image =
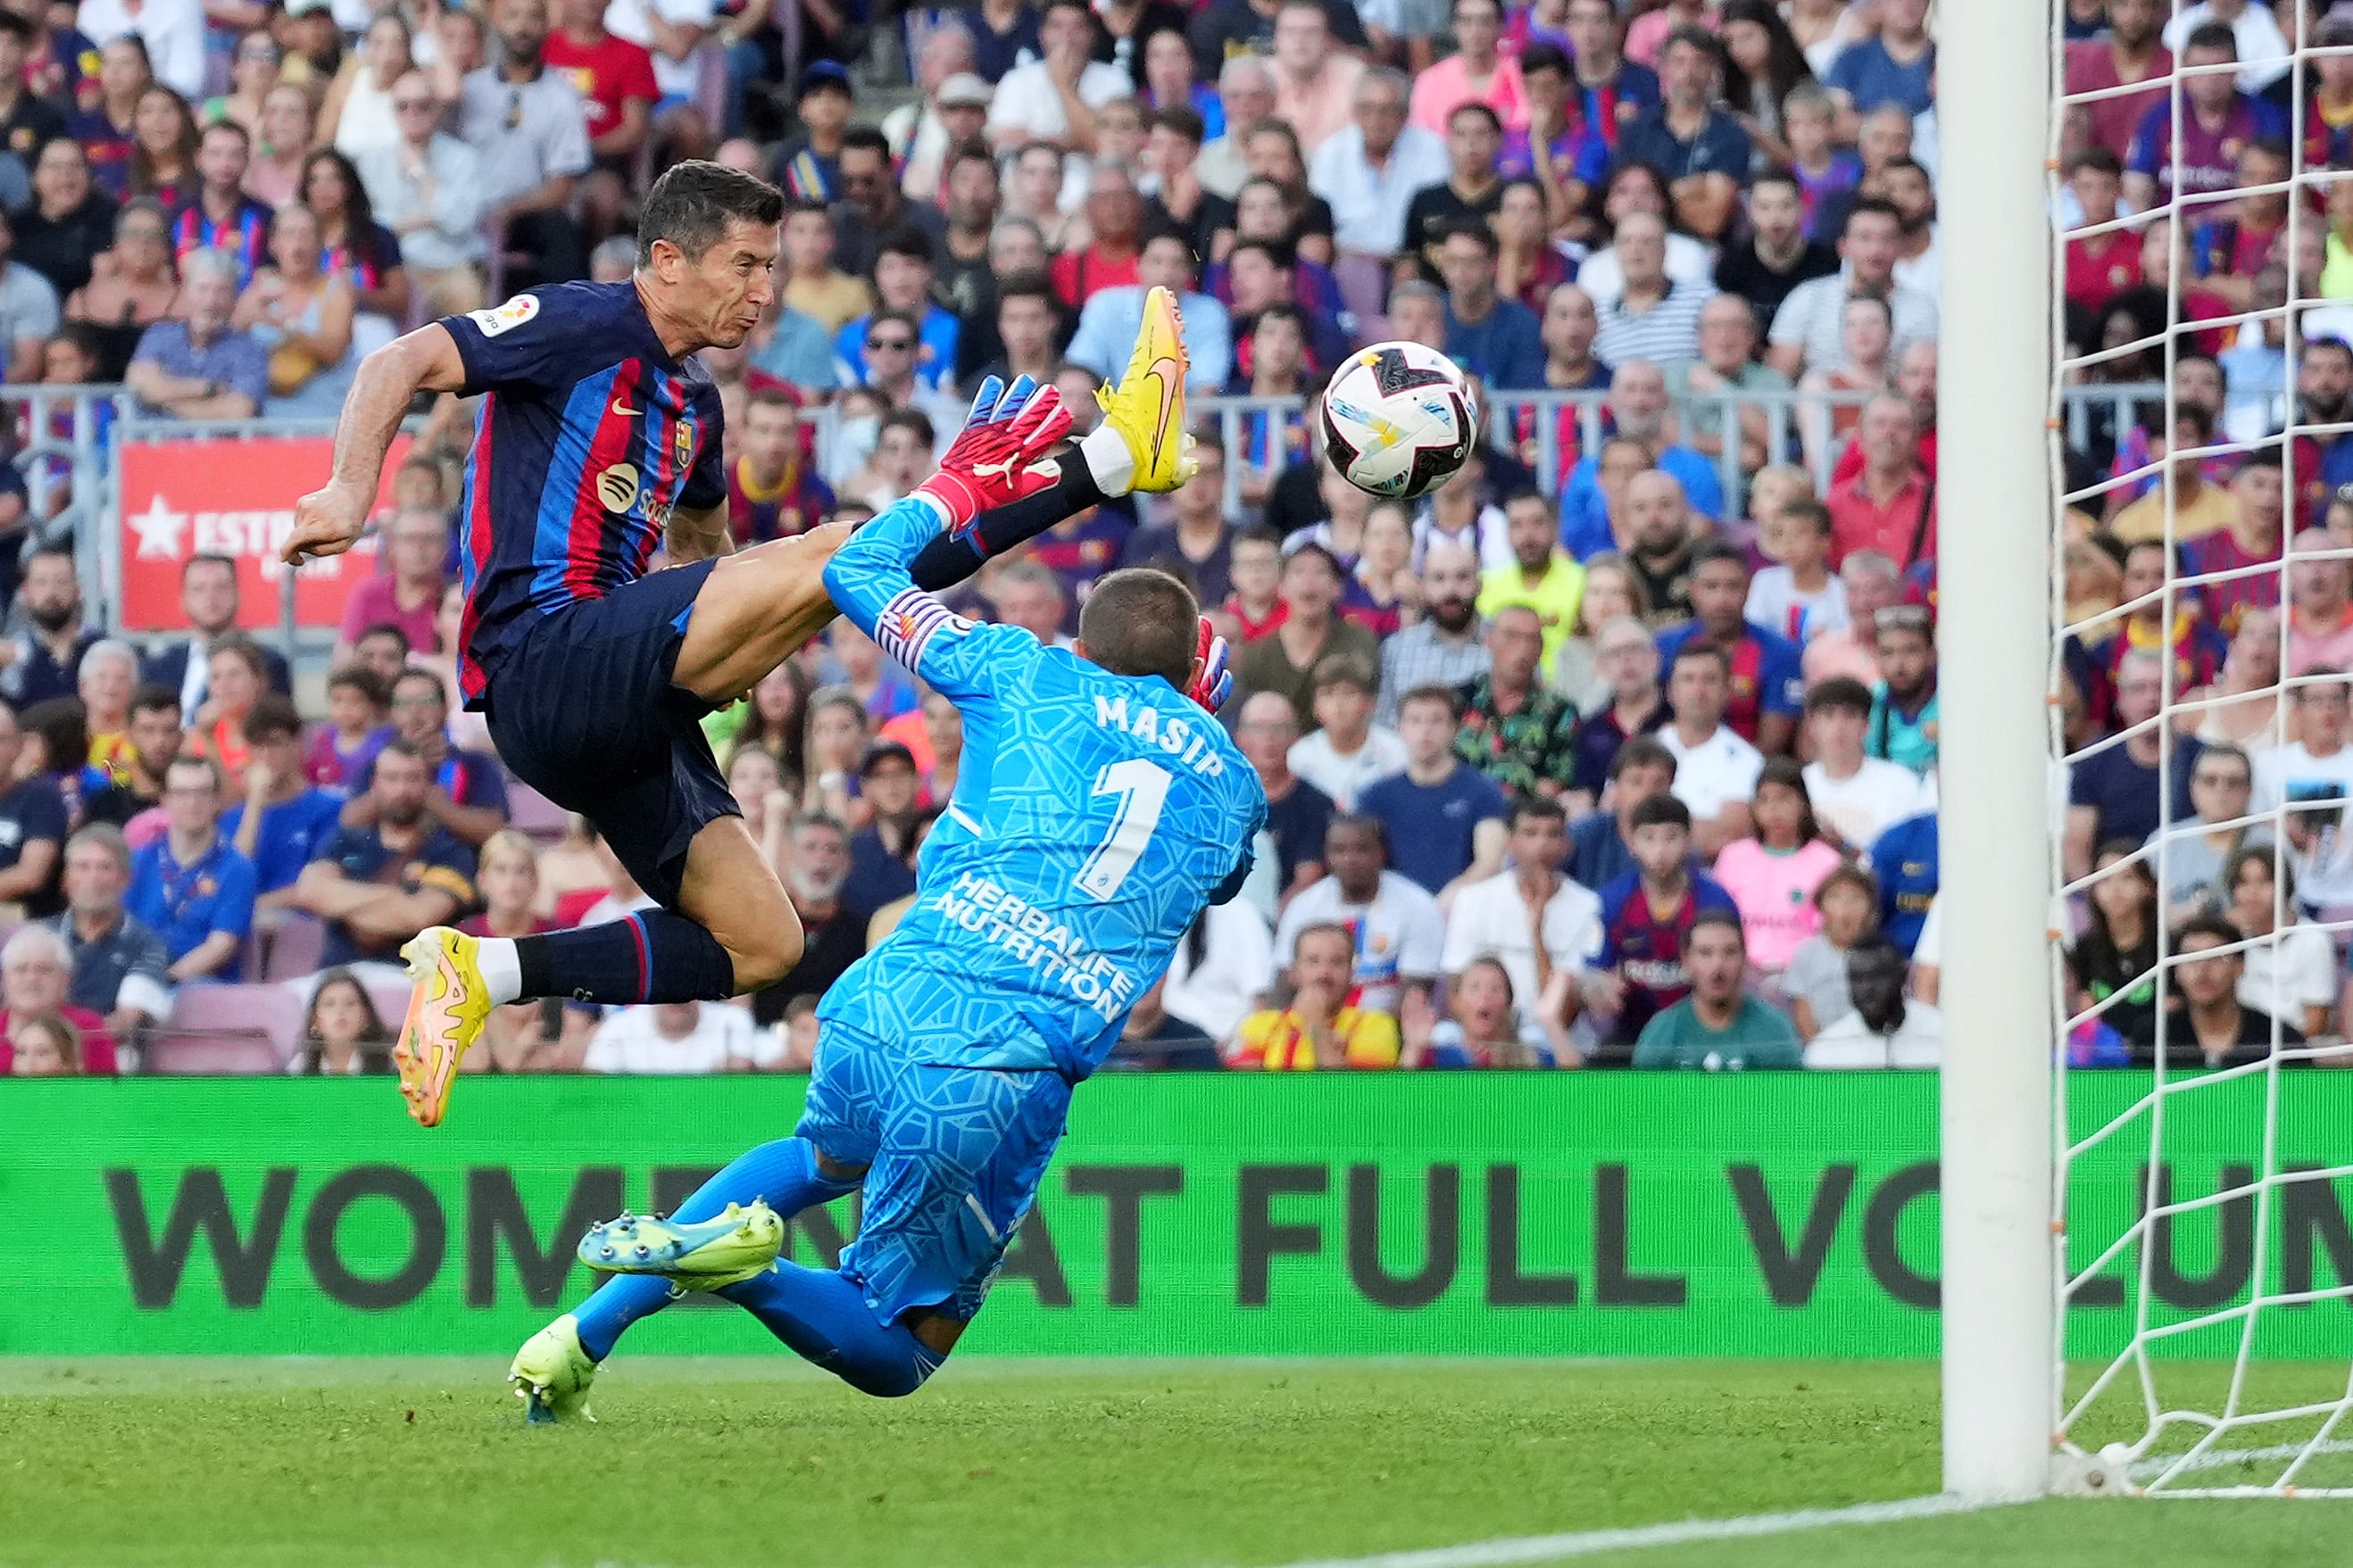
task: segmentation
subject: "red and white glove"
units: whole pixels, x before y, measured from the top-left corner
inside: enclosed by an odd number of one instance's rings
[[[1185,694],[1214,715],[1230,695],[1234,678],[1229,665],[1230,649],[1226,639],[1216,634],[1208,618],[1203,616],[1198,622],[1197,647],[1198,671]]]
[[[944,457],[938,471],[917,487],[914,493],[928,497],[944,510],[950,533],[960,533],[984,513],[1040,491],[1060,480],[1060,468],[1045,455],[1068,436],[1072,422],[1057,387],[1040,386],[1025,374],[1008,386],[992,375],[980,385],[965,426]]]

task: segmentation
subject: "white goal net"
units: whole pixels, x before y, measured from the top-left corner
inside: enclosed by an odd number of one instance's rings
[[[2344,952],[2353,930],[2353,19],[2297,0],[2110,0],[2105,8],[2054,0],[2051,7],[2052,279],[2051,754],[2054,761],[2051,922],[2057,1071],[2054,1216],[2061,1476],[2157,1495],[2353,1495],[2353,1099]],[[1947,5],[1946,27],[1968,26],[1969,6]]]

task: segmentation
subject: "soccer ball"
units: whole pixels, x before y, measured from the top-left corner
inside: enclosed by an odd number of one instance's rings
[[[1405,500],[1419,497],[1456,472],[1466,462],[1477,436],[1479,415],[1475,395],[1461,370],[1444,354],[1417,343],[1390,341],[1352,353],[1327,385],[1321,403],[1328,460],[1353,484],[1377,498]]]

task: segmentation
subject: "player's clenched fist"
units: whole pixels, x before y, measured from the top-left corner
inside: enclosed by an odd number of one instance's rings
[[[1069,435],[1071,418],[1055,386],[1041,387],[1024,374],[1007,386],[992,375],[982,382],[965,425],[943,458],[938,472],[915,489],[944,508],[952,531],[962,530],[983,513],[1042,490],[1060,479],[1059,465],[1047,460],[1047,454]]]
[[[302,497],[296,504],[294,527],[280,553],[289,566],[299,566],[306,560],[341,554],[352,547],[364,530],[371,497],[358,494],[333,483]]]

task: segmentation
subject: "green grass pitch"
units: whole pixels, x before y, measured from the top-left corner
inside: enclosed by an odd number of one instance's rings
[[[1698,1517],[1725,1517],[1916,1496],[1938,1487],[1936,1368],[1925,1363],[955,1363],[912,1400],[871,1402],[783,1357],[771,1360],[618,1359],[597,1385],[596,1426],[527,1429],[491,1363],[432,1361],[0,1361],[0,1568],[731,1568],[757,1563],[1121,1568],[1279,1564]],[[1584,1563],[1791,1565],[2201,1565],[2259,1568],[2345,1561],[2353,1505],[2319,1502],[2140,1502],[2103,1500],[1579,1557]]]

